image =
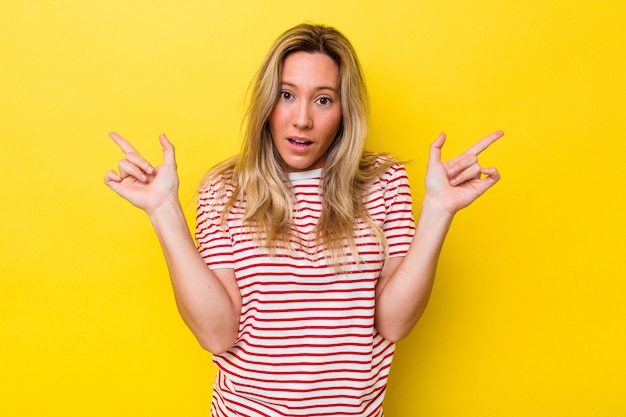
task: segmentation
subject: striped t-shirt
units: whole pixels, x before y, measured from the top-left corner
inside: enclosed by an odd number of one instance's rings
[[[374,326],[375,289],[383,264],[383,255],[367,224],[360,220],[355,228],[356,243],[361,260],[339,271],[329,266],[323,254],[315,245],[314,229],[321,212],[320,180],[322,171],[318,170],[289,173],[290,186],[295,197],[292,229],[299,237],[301,245],[290,251],[276,251],[272,257],[267,250],[259,247],[241,225],[245,202],[237,202],[229,212],[224,227],[220,227],[220,217],[234,187],[220,178],[202,190],[199,199],[196,234],[199,251],[210,269],[233,268],[242,297],[242,306],[237,342],[228,351],[213,358],[218,370],[214,386],[211,416],[216,417],[249,416],[285,416],[383,416],[382,405],[395,345],[380,336]],[[382,229],[386,237],[391,257],[405,255],[414,232],[410,190],[405,168],[395,164],[376,180],[364,200],[369,215]]]

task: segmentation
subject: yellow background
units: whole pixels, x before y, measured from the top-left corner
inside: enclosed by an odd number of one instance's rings
[[[431,305],[411,336],[399,344],[386,401],[387,417],[422,416],[614,416],[626,414],[625,192],[626,168],[626,3],[622,1],[525,0],[375,1],[235,1],[36,0],[2,2],[0,14],[0,415],[14,416],[208,416],[213,374],[209,354],[201,350],[176,313],[164,261],[146,216],[115,195],[101,180],[122,156],[106,135],[112,129],[127,137],[154,162],[161,160],[157,134],[165,131],[177,147],[182,185],[180,192],[192,225],[195,187],[207,168],[238,151],[241,119],[248,84],[271,42],[286,28],[306,20],[336,25],[353,41],[365,68],[373,105],[371,149],[390,151],[407,161],[418,210],[428,145],[441,130],[449,134],[444,156],[451,157],[493,130],[502,129],[507,135],[481,156],[484,164],[498,166],[504,178],[489,194],[458,216],[446,244]]]

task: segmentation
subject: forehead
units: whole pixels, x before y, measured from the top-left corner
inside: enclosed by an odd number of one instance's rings
[[[291,54],[286,57],[283,63],[281,80],[283,83],[304,84],[317,84],[322,83],[336,89],[339,81],[339,68],[333,59],[327,55],[322,53],[312,53],[300,51]]]

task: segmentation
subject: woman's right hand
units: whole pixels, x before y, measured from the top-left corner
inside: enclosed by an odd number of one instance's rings
[[[178,189],[179,181],[176,169],[175,153],[173,145],[169,142],[165,135],[161,134],[159,138],[163,151],[163,164],[158,166],[154,167],[136,151],[131,144],[116,133],[110,133],[110,136],[125,154],[125,158],[118,163],[119,174],[112,170],[105,175],[104,182],[114,191],[137,207],[143,209],[150,216],[166,202],[178,201]]]

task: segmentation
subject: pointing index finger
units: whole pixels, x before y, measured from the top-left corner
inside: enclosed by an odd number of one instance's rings
[[[497,131],[490,134],[476,143],[468,149],[465,153],[470,154],[478,155],[479,154],[490,146],[494,142],[505,134],[501,131]]]
[[[133,146],[127,141],[115,132],[111,132],[109,135],[111,138],[119,147],[125,154],[130,153],[132,152],[137,153],[137,152]]]

